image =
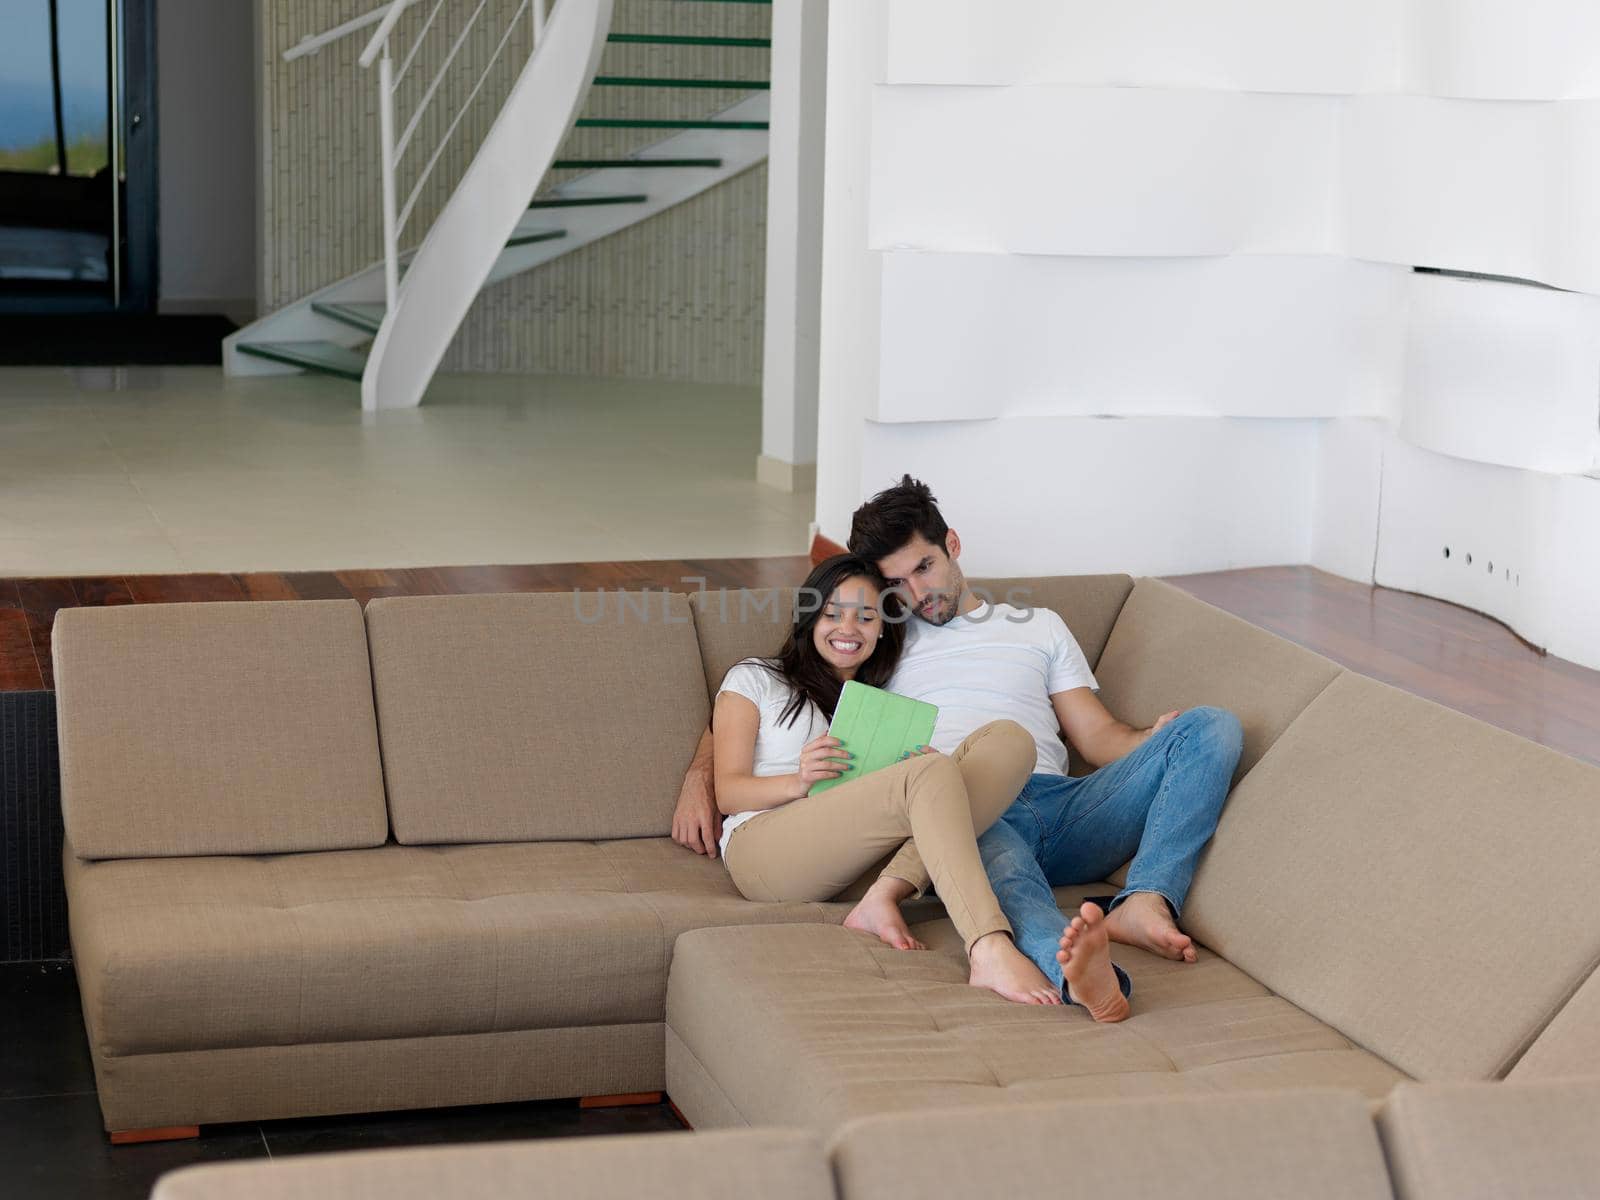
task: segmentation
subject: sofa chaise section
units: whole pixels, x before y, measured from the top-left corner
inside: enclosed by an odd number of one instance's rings
[[[796,1124],[828,1134],[846,1121],[871,1114],[957,1106],[1004,1106],[1026,1101],[1206,1094],[1280,1087],[1333,1086],[1356,1090],[1376,1100],[1406,1076],[1207,950],[1196,964],[1179,964],[1118,945],[1114,956],[1135,981],[1135,1016],[1118,1025],[1096,1025],[1082,1009],[1016,1005],[969,985],[959,938],[947,918],[912,926],[930,950],[904,953],[844,928],[812,926],[696,930],[679,938],[668,989],[667,1089],[695,1129]],[[1101,887],[1056,888],[1057,899],[1069,910]]]

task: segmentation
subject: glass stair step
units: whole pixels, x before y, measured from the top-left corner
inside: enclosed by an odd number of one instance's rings
[[[710,129],[747,130],[768,130],[769,123],[764,121],[688,120],[617,118],[581,118],[575,122],[577,127],[592,128]]]
[[[387,308],[382,302],[335,302],[313,301],[311,308],[315,312],[371,334],[376,334],[380,327]]]
[[[747,81],[718,79],[663,78],[620,76],[595,76],[594,84],[600,86],[612,86],[746,90],[770,90],[770,81],[758,80]]]
[[[367,361],[365,353],[324,341],[290,341],[279,342],[239,343],[236,347],[240,352],[258,357],[303,367],[315,371],[360,381]]]
[[[651,159],[571,159],[557,160],[551,164],[553,169],[598,169],[643,167],[648,168],[719,168],[724,164],[721,158],[655,158]]]
[[[735,37],[613,33],[606,38],[609,43],[620,44],[685,45],[762,48],[771,48],[771,38]]]
[[[533,200],[528,207],[532,209],[547,209],[642,203],[648,201],[648,196],[641,194],[633,195],[611,195],[545,198]]]
[[[564,238],[568,235],[565,230],[551,230],[549,231],[531,231],[526,233],[513,235],[506,243],[507,248],[529,245]]]

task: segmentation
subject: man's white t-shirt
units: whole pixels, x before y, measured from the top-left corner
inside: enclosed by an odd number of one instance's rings
[[[827,732],[829,721],[809,698],[791,724],[780,723],[779,718],[794,696],[794,689],[777,675],[753,661],[745,660],[728,671],[719,689],[736,693],[752,701],[759,711],[760,721],[754,749],[752,774],[759,778],[798,772],[801,752],[806,744]],[[731,832],[745,821],[767,810],[751,810],[724,817],[719,846],[725,857]]]
[[[1035,773],[1066,775],[1068,756],[1050,695],[1082,687],[1099,688],[1081,649],[1060,615],[1046,608],[1020,609],[1011,605],[986,603],[940,627],[913,616],[906,624],[905,648],[886,689],[939,707],[932,746],[949,755],[975,730],[996,719],[1012,719],[1031,732],[1038,748]]]

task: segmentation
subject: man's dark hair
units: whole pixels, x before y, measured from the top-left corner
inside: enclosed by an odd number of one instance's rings
[[[875,561],[902,549],[917,533],[943,551],[948,527],[928,486],[906,473],[899,483],[879,493],[854,512],[848,547],[850,553]]]

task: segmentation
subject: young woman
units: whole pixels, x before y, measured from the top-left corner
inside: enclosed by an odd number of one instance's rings
[[[735,884],[747,898],[760,901],[821,901],[835,896],[911,837],[969,955],[972,983],[1023,1003],[1061,1004],[1060,993],[1013,943],[1012,932],[987,879],[975,841],[1015,799],[1035,764],[1036,750],[1030,734],[1014,721],[995,721],[977,730],[949,756],[924,747],[891,766],[851,780],[851,750],[826,732],[844,683],[851,679],[882,688],[892,673],[904,635],[897,601],[872,561],[845,554],[821,562],[804,582],[793,627],[774,658],[744,660],[728,671],[716,698],[713,716],[715,796],[724,815],[721,854]],[[817,780],[844,777],[846,781],[813,797],[806,794]],[[896,870],[891,861],[880,880]]]

